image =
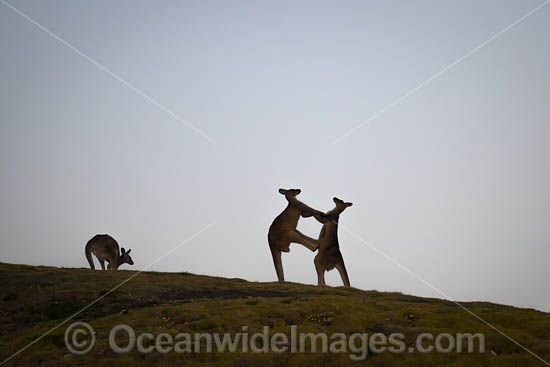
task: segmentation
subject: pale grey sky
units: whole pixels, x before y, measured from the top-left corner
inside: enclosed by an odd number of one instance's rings
[[[155,271],[182,271],[260,281],[276,280],[267,242],[267,228],[287,203],[277,188],[302,188],[300,199],[319,210],[331,210],[333,195],[355,204],[342,214],[340,223],[458,301],[483,300],[550,311],[549,273],[550,245],[550,5],[537,12],[337,144],[333,141],[537,6],[543,1],[445,1],[251,2],[21,1],[11,0],[11,4],[217,141],[210,142],[0,3],[0,82],[1,262],[86,267],[83,246],[95,233],[109,233],[131,251],[138,270],[215,220],[217,224],[154,266]],[[341,246],[353,287],[442,297],[341,229]],[[315,284],[314,253],[294,244],[283,260],[287,280]],[[298,227],[315,238],[321,225],[308,218]],[[327,273],[330,285],[341,285],[337,272]]]

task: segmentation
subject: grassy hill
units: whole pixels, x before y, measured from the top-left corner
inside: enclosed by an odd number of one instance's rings
[[[6,264],[0,263],[0,363],[100,296],[104,297],[65,324],[61,326],[6,363],[5,366],[114,366],[281,366],[363,366],[545,366],[543,362],[537,359],[453,303],[444,300],[421,298],[401,294],[340,288],[320,287],[290,283],[262,283],[181,273],[143,272],[108,295],[110,289],[137,273],[132,271],[105,272],[88,270]],[[114,324],[129,324],[137,333],[148,332],[156,335],[164,331],[174,336],[178,333],[239,333],[246,324],[250,334],[261,331],[267,325],[271,334],[278,332],[289,334],[290,325],[298,325],[299,332],[307,332],[384,334],[403,333],[407,347],[414,347],[416,338],[421,333],[484,333],[486,353],[399,353],[368,353],[367,360],[355,362],[351,360],[348,353],[270,353],[264,354],[238,353],[141,353],[136,350],[122,355],[113,352],[108,343],[109,333]],[[463,304],[469,309],[544,359],[550,361],[550,313],[480,302]],[[87,321],[96,331],[96,345],[87,355],[71,355],[64,344],[64,331],[72,321]]]

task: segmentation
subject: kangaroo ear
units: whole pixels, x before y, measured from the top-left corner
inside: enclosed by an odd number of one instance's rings
[[[349,202],[347,202],[345,203],[346,207],[349,207],[353,205],[353,203]]]
[[[287,190],[281,188],[278,190],[280,194],[285,195],[287,194]]]
[[[122,254],[126,253],[125,249],[122,247],[121,250]]]

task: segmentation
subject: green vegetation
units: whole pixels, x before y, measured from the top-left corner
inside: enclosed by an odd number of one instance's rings
[[[180,273],[143,272],[109,294],[111,289],[136,273],[132,271],[105,272],[88,270],[4,264],[0,263],[0,362],[39,337],[100,296],[104,297],[65,324],[44,337],[8,362],[6,366],[67,366],[71,365],[116,366],[291,366],[455,366],[543,366],[543,363],[453,303],[444,300],[420,298],[396,293],[385,293],[342,288],[319,287],[290,283],[261,283]],[[178,333],[240,333],[246,324],[250,334],[262,331],[263,326],[268,326],[271,335],[280,332],[290,335],[290,325],[298,325],[299,332],[324,333],[366,333],[403,333],[407,347],[413,346],[419,333],[484,333],[487,353],[401,353],[369,353],[366,361],[352,362],[347,354],[316,353],[276,354],[232,353],[158,353],[142,354],[136,350],[124,355],[115,354],[108,345],[109,330],[116,324],[128,324],[138,333],[149,332],[155,335],[165,332],[174,336]],[[463,304],[469,309],[546,360],[550,360],[550,313],[480,302]],[[64,344],[64,334],[67,326],[74,321],[87,321],[96,331],[97,343],[91,352],[82,356],[70,355]],[[263,345],[260,339],[256,346]]]

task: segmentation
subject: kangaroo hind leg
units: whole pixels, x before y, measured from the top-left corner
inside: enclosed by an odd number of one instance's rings
[[[292,242],[300,244],[304,246],[310,250],[313,251],[317,250],[317,249],[319,245],[318,240],[314,239],[303,234],[299,231],[298,230],[294,230],[288,234],[288,239]]]
[[[342,279],[344,286],[349,287],[350,285],[350,283],[348,275],[343,261],[335,265],[335,266],[339,273]]]
[[[284,282],[284,275],[281,256],[281,251],[273,248],[271,248],[271,251],[275,268],[279,282]]]
[[[324,277],[325,269],[324,265],[321,264],[320,254],[319,254],[314,258],[314,263],[318,278],[318,286],[323,286],[325,285],[325,281]]]

